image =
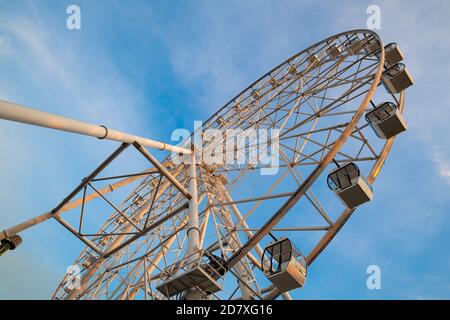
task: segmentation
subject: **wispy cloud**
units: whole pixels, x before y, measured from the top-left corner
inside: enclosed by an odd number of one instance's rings
[[[13,49],[16,59],[21,58],[19,66],[27,68],[30,78],[40,84],[43,90],[47,90],[50,86],[54,86],[59,92],[53,96],[56,103],[62,111],[66,110],[75,115],[81,116],[86,119],[101,119],[112,126],[119,126],[124,129],[133,130],[142,125],[136,106],[143,103],[142,92],[134,88],[120,76],[119,71],[115,69],[113,63],[106,55],[92,56],[76,47],[76,43],[67,39],[70,35],[70,31],[66,30],[61,33],[54,29],[40,26],[36,22],[23,17],[12,19],[2,20],[1,28],[7,31],[7,35],[13,39],[16,45]],[[93,65],[94,69],[88,69],[83,62]],[[96,63],[95,59],[100,59],[101,63]]]
[[[252,1],[234,1],[222,2],[198,1],[195,6],[175,6],[172,10],[167,26],[160,34],[166,46],[175,73],[178,79],[198,96],[200,110],[207,111],[206,117],[263,74],[307,44],[312,44],[313,39],[317,39],[317,34],[324,30],[314,29],[311,13],[315,6],[313,1],[295,1],[265,2],[250,0]],[[320,20],[325,20],[330,11],[325,6],[324,15]],[[311,43],[305,42],[310,39]]]
[[[71,32],[55,23],[65,18],[65,11],[55,16],[31,3],[27,3],[15,9],[11,7],[0,12],[0,61],[3,71],[0,77],[0,99],[5,99],[59,114],[139,134],[149,134],[148,121],[142,117],[145,100],[142,88],[136,87],[121,75],[120,67],[108,51],[89,37]],[[1,121],[0,126],[0,148],[2,155],[0,195],[3,204],[1,228],[8,227],[52,208],[64,196],[97,164],[114,148],[115,144],[56,132]],[[2,279],[3,284],[0,296],[4,298],[48,298],[66,269],[81,249],[81,244],[71,239],[69,233],[56,224],[48,222],[36,229],[23,233],[24,242],[17,254],[2,257],[2,270],[8,270],[8,279]],[[125,171],[133,171],[134,158],[121,167]]]
[[[441,152],[440,152],[438,147],[433,147],[431,152],[432,156],[432,160],[436,163],[439,174],[442,177],[446,180],[446,182],[450,184],[450,159],[445,157]]]

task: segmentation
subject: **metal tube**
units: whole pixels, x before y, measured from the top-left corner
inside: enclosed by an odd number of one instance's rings
[[[156,256],[152,258],[151,265],[147,267],[144,267],[146,276],[144,279],[141,277],[137,283],[140,284],[144,280],[145,284],[144,287],[147,292],[147,288],[148,274],[151,274],[164,256],[167,250],[169,250],[173,243],[177,238],[177,231],[173,235],[168,238],[167,242],[163,243],[160,250]],[[134,299],[139,290],[139,285],[132,290],[129,296],[129,299],[132,300]],[[181,230],[185,225],[187,218],[186,216],[179,225],[176,230]],[[145,263],[147,257],[143,257]]]
[[[200,233],[198,219],[198,206],[197,183],[196,164],[195,153],[194,149],[191,155],[190,172],[190,193],[191,197],[189,201],[189,214],[187,235],[188,237],[188,246],[186,254],[189,258],[188,263],[192,266],[194,266],[196,261],[200,258]],[[197,300],[201,298],[199,290],[195,288],[187,290],[186,295],[186,300]]]
[[[186,154],[191,154],[191,150],[184,148],[171,145],[161,142],[129,134],[111,129],[101,125],[95,125],[85,122],[79,121],[49,113],[22,106],[6,101],[0,100],[0,119],[18,122],[69,132],[95,137],[100,139],[104,139],[123,142],[130,144],[136,142],[144,146],[174,152]]]
[[[93,179],[105,168],[122,152],[128,147],[129,144],[123,143],[101,164],[87,177],[62,201],[51,211],[38,216],[28,220],[20,224],[15,226],[8,229],[3,230],[0,234],[0,241],[10,236],[10,235],[18,233],[40,223],[41,223],[53,217],[59,216],[63,212],[71,209],[83,203],[83,198],[73,202],[69,202],[73,198]],[[120,186],[125,182],[132,181],[132,179],[127,179],[118,186]],[[94,197],[93,197],[87,201],[91,201]]]
[[[368,92],[349,124],[334,144],[332,149],[326,154],[314,170],[310,174],[293,194],[274,214],[241,248],[225,261],[224,265],[228,269],[235,265],[241,259],[264,237],[265,237],[290,210],[300,199],[325,169],[327,165],[331,162],[348,137],[351,135],[359,120],[363,114],[370,100],[374,94],[381,77],[382,68],[384,61],[384,50],[383,52],[383,57],[380,62],[377,72]]]
[[[194,153],[191,157],[190,172],[190,190],[191,198],[189,202],[189,213],[188,228],[187,233],[189,240],[189,244],[188,248],[187,255],[191,255],[199,250],[200,236],[198,220],[198,206],[197,183],[196,166],[195,157]],[[196,259],[195,255],[190,259]]]
[[[232,200],[224,202],[216,202],[211,204],[210,207],[217,207],[230,205],[249,202],[254,202],[258,201],[271,199],[290,196],[294,193],[292,192],[286,192],[288,193],[284,193],[269,195],[260,197],[246,198],[247,199]]]
[[[136,142],[133,143],[133,144],[135,148],[157,168],[160,172],[162,174],[187,198],[190,199],[191,195],[178,180],[167,170],[165,166],[164,166],[146,150],[143,146]]]
[[[137,239],[141,237],[157,227],[176,215],[182,211],[188,208],[188,204],[187,202],[175,209],[173,211],[157,221],[148,226],[140,232],[130,238],[119,245],[113,248],[112,248],[103,255],[105,259],[106,258],[110,257],[111,255],[125,247],[129,244],[133,242]]]
[[[330,229],[332,227],[328,226],[313,226],[309,227],[308,226],[304,227],[300,227],[282,228],[272,228],[271,231],[284,231],[282,232],[289,231],[326,231]],[[236,231],[245,231],[243,232],[252,231],[257,231],[260,229],[254,228],[247,228],[243,227],[245,228],[236,229]]]
[[[242,296],[244,300],[248,300],[253,297],[252,292],[253,290],[241,281],[239,281],[239,286],[241,290]],[[244,227],[248,228],[247,223],[243,220],[239,210],[235,204],[231,204],[231,208],[239,222],[244,225]],[[235,268],[237,268],[237,272],[243,275],[247,278],[247,271],[243,263],[241,262],[237,264],[236,263]],[[256,244],[255,249],[261,260],[263,252],[259,244]],[[224,195],[227,201],[233,201],[231,197],[224,187]],[[234,249],[238,250],[240,244],[232,240]],[[245,232],[249,238],[254,234],[250,231]],[[257,264],[256,265],[252,255],[250,259],[256,266],[260,266],[260,263]],[[247,254],[248,258],[250,255],[250,251]],[[236,236],[237,238],[237,233]]]
[[[200,247],[203,247],[203,244],[206,232],[207,227],[210,214],[211,210],[209,208],[205,213],[201,227],[200,233],[200,237],[199,244],[200,242]]]
[[[148,281],[147,276],[148,278],[147,274],[147,270],[146,257],[144,257],[144,266],[143,264],[144,272],[144,296],[145,300],[148,300],[147,285]]]
[[[245,228],[245,232],[248,238],[252,238],[253,234],[245,220],[243,218],[238,208],[235,204],[230,204],[231,208],[234,214],[238,221],[239,225],[243,224],[243,231]],[[261,260],[263,253],[263,251],[259,244],[256,244],[254,248],[258,254],[258,255]],[[227,190],[225,190],[225,194],[224,194],[229,204],[233,202],[233,200]]]
[[[59,211],[66,204],[72,199],[86,186],[104,169],[115,159],[130,145],[126,143],[122,143],[104,162],[91,173],[88,177],[84,178],[80,184],[65,198],[61,202],[59,205],[52,210],[53,214]]]
[[[95,273],[103,264],[107,260],[101,257],[87,270],[87,272],[83,274],[81,281],[81,288],[84,288],[91,278]],[[109,253],[115,248],[119,246],[126,237],[127,236],[123,234],[117,236],[114,240],[109,249]],[[65,299],[68,300],[74,300],[81,291],[81,290],[72,289],[68,294]],[[165,190],[169,187],[171,181],[166,181],[159,191],[157,197],[163,194]],[[149,208],[149,204],[140,209],[140,214],[135,218],[141,219]],[[176,176],[181,173],[183,166],[179,166],[174,176]],[[125,229],[125,233],[131,229],[131,225]],[[186,201],[186,209],[188,203]]]
[[[65,212],[73,209],[77,207],[83,203],[83,198],[79,198],[66,204],[57,212],[53,214],[50,211],[27,220],[24,222],[10,228],[4,230],[0,232],[0,240],[2,240],[10,235],[16,234],[42,222],[46,221],[54,216],[58,216]],[[100,194],[104,195],[109,193],[117,189],[127,185],[141,178],[141,176],[136,175],[109,185],[99,190],[90,194],[85,197],[84,202],[86,203],[100,197]],[[141,174],[148,174],[158,172],[155,168],[145,171]]]
[[[272,285],[269,286],[260,290],[260,293],[263,294],[267,293],[273,290],[274,286]],[[234,301],[237,300],[243,300],[243,297],[237,297],[239,298],[235,298],[231,299]]]
[[[265,297],[264,295],[264,300],[273,300],[277,298],[280,294],[280,292],[277,287],[273,288]]]
[[[102,250],[97,247],[96,245],[86,238],[82,236],[78,233],[76,229],[73,228],[73,227],[60,217],[59,216],[55,216],[55,220],[56,220],[63,226],[78,238],[94,251],[101,256],[103,255],[103,254]]]

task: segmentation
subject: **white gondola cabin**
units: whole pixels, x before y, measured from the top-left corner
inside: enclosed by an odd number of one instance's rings
[[[180,294],[191,288],[196,288],[202,291],[205,296],[221,290],[221,285],[218,281],[225,273],[226,271],[222,264],[223,263],[223,259],[214,255],[206,250],[202,250],[198,253],[201,257],[189,263],[190,255],[163,270],[160,278],[161,282],[155,288],[167,298]]]
[[[295,246],[291,242],[288,238],[282,238],[269,243],[266,247],[263,254],[261,263],[263,271],[269,280],[282,292],[286,292],[304,286],[307,274],[307,264],[305,258]]]
[[[384,139],[388,139],[406,130],[407,130],[407,124],[397,105],[391,102],[385,102],[376,106],[374,109],[367,113],[365,117],[367,121],[373,129],[378,137]]]
[[[85,269],[89,269],[92,265],[92,264],[96,262],[97,258],[94,256],[89,254],[84,260],[82,263],[82,267]]]
[[[316,65],[320,60],[318,56],[315,54],[313,55],[311,55],[308,59],[309,65],[312,66]]]
[[[364,48],[365,52],[369,55],[379,54],[381,46],[379,42],[375,37],[370,37],[372,38],[369,38],[364,46]]]
[[[373,192],[371,187],[365,179],[360,173],[360,171],[357,165],[353,163],[349,163],[336,169],[329,173],[327,181],[329,187],[341,200],[347,208],[354,208],[373,199]]]
[[[394,65],[382,73],[382,81],[386,89],[393,94],[399,93],[412,85],[413,85],[413,80],[411,76],[407,70],[404,64],[399,63]]]
[[[334,60],[338,58],[340,58],[339,57],[341,53],[341,50],[335,43],[328,48],[327,49],[326,51],[330,58]]]
[[[385,46],[385,65],[388,67],[400,63],[404,58],[402,51],[401,51],[399,46],[395,43],[389,43],[389,44]]]
[[[351,54],[357,54],[361,51],[362,47],[362,44],[360,40],[358,39],[354,39],[350,41],[346,44],[346,47],[347,51]]]

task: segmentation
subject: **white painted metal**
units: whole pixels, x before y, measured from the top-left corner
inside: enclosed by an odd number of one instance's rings
[[[380,53],[381,45],[379,41],[374,37],[370,37],[364,45],[364,49],[366,53],[367,54],[372,55],[376,55]]]
[[[328,55],[332,59],[337,59],[341,54],[341,49],[342,48],[338,47],[335,43],[328,48],[327,49],[326,51]]]
[[[382,81],[386,89],[393,94],[397,94],[414,84],[412,77],[406,68],[404,64],[397,64],[387,69],[384,73],[383,71]]]
[[[201,256],[200,251],[200,232],[198,218],[198,197],[197,174],[196,155],[195,150],[196,149],[192,148],[191,162],[189,166],[190,174],[190,188],[191,198],[189,204],[189,213],[188,228],[187,232],[188,242],[187,255],[189,256],[188,263],[193,265],[200,260]],[[199,299],[201,298],[201,293],[196,287],[186,290],[186,299],[190,300]],[[192,268],[194,271],[195,267]]]
[[[2,119],[29,124],[49,128],[90,136],[102,139],[124,142],[130,144],[137,142],[141,145],[162,150],[166,150],[179,153],[190,154],[191,150],[156,141],[107,128],[101,125],[95,125],[52,114],[34,109],[22,106],[9,102],[0,100],[0,119]]]
[[[336,194],[348,208],[354,208],[362,204],[370,201],[373,197],[373,192],[371,187],[366,180],[361,174],[358,167],[353,163],[349,163],[330,172],[328,176],[328,185]]]
[[[407,130],[407,124],[404,118],[399,109],[394,103],[385,102],[378,105],[372,110],[366,114],[366,120],[371,126],[374,130],[378,137],[385,139],[389,139],[402,132]]]
[[[282,238],[271,242],[266,246],[261,263],[263,268],[263,271],[269,280],[282,292],[290,291],[304,286],[307,275],[307,264],[305,258],[295,247],[288,238]]]
[[[362,44],[360,40],[358,39],[353,39],[346,44],[346,48],[349,54],[354,54],[354,55],[359,53],[362,48]]]
[[[392,66],[403,61],[404,57],[403,53],[397,43],[391,43],[385,46],[385,65],[388,67]]]

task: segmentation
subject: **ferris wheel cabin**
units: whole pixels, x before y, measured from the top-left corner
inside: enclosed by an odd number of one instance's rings
[[[330,58],[334,60],[338,58],[341,54],[341,50],[336,44],[332,44],[331,46],[326,49],[326,51]]]
[[[341,200],[348,208],[354,208],[362,204],[370,201],[373,197],[373,192],[371,187],[369,184],[361,174],[357,165],[353,163],[349,163],[336,169],[329,173],[327,181],[329,187]]]
[[[391,102],[383,102],[375,107],[374,109],[367,113],[365,117],[367,121],[373,129],[378,137],[384,139],[388,139],[406,130],[407,130],[407,124],[397,105]]]
[[[381,46],[379,42],[375,37],[372,37],[368,39],[365,44],[364,47],[365,52],[369,55],[376,55],[379,53]]]
[[[320,61],[319,57],[316,55],[318,54],[315,54],[311,55],[308,59],[308,61],[310,66],[314,66],[316,64]]]
[[[263,271],[269,280],[282,292],[286,292],[304,286],[307,274],[307,264],[305,258],[297,248],[292,243],[288,238],[282,238],[269,243],[266,247],[263,254],[261,263]]]
[[[397,43],[389,43],[389,44],[385,46],[385,64],[388,68],[389,67],[401,62],[404,58],[404,56],[400,48]]]
[[[356,38],[347,43],[345,47],[348,52],[349,53],[355,55],[359,53],[363,46],[360,40]]]
[[[222,258],[216,256],[206,250],[200,250],[200,257],[193,261],[189,261],[189,256],[170,266],[163,270],[161,278],[162,282],[155,288],[161,293],[168,298],[182,293],[189,289],[196,288],[200,290],[207,295],[221,290],[222,288],[218,280],[224,275],[226,271],[222,264],[223,262]]]
[[[412,85],[413,85],[413,81],[412,77],[407,70],[404,64],[400,63],[394,65],[383,72],[382,77],[382,81],[386,89],[393,94],[399,93]]]

